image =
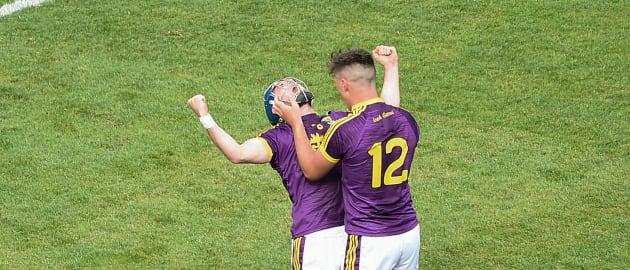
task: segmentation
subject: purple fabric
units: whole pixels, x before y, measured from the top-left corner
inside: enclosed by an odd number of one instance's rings
[[[388,105],[382,102],[375,101],[364,106],[360,109],[355,109],[351,115],[336,122],[325,136],[325,140],[320,150],[326,153],[331,157],[340,161],[342,172],[342,189],[344,198],[345,218],[345,227],[348,234],[371,236],[388,236],[403,233],[412,229],[418,224],[416,213],[413,206],[410,188],[407,181],[392,183],[391,179],[400,178],[406,173],[409,177],[413,158],[420,136],[419,126],[410,113],[402,109]],[[374,187],[373,178],[373,162],[380,160],[381,166],[376,166],[377,176],[375,181],[379,187]]]
[[[360,262],[361,242],[361,236],[357,235],[348,235],[346,247],[344,269],[351,269],[356,270],[360,269],[359,266]]]
[[[267,141],[273,153],[272,159],[270,163],[273,169],[277,171],[281,177],[284,186],[292,203],[292,221],[291,232],[293,238],[300,237],[312,232],[343,225],[343,201],[340,183],[340,170],[338,166],[322,179],[312,182],[307,180],[304,176],[298,162],[293,141],[293,134],[290,127],[286,124],[280,124],[259,136]],[[310,114],[302,117],[307,134],[314,149],[319,147],[324,135],[332,122],[330,117]]]
[[[304,250],[306,239],[305,237],[301,237],[301,240],[299,252],[298,257],[299,255],[299,269],[302,269],[303,266]]]

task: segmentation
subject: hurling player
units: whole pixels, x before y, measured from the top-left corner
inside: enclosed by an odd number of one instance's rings
[[[310,182],[305,179],[296,157],[291,127],[281,122],[278,116],[271,113],[272,102],[277,95],[288,94],[297,107],[311,151],[320,147],[323,136],[335,120],[346,116],[348,112],[332,112],[327,115],[318,115],[311,106],[313,95],[302,81],[292,78],[284,78],[271,84],[265,92],[264,99],[268,119],[276,126],[257,137],[240,144],[216,124],[209,114],[205,98],[201,95],[194,96],[188,102],[189,107],[195,112],[206,129],[210,138],[232,163],[269,163],[279,174],[292,202],[292,252],[291,261],[293,269],[342,269],[347,238],[344,228],[344,216],[340,182],[340,171],[334,168],[317,182]],[[379,46],[374,50],[375,56],[384,67],[384,81],[381,96],[390,104],[395,106],[399,104],[397,55],[393,47]]]
[[[329,128],[318,151],[314,151],[309,145],[303,122],[300,118],[296,102],[288,103],[276,102],[272,108],[293,128],[295,147],[299,162],[305,176],[310,180],[320,179],[338,164],[341,166],[342,182],[345,216],[345,227],[348,237],[344,267],[348,269],[418,269],[420,252],[420,230],[408,183],[414,153],[420,138],[420,132],[418,124],[409,112],[386,103],[378,95],[376,90],[374,61],[370,53],[362,49],[348,49],[334,54],[328,67],[335,80],[335,85],[341,97],[351,111],[348,116],[338,120]]]

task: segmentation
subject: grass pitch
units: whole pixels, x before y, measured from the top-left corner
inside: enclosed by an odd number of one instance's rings
[[[287,269],[290,261],[290,204],[277,175],[269,166],[232,166],[209,141],[184,102],[195,93],[207,94],[214,119],[240,142],[269,128],[260,102],[264,86],[281,76],[294,75],[306,81],[317,97],[314,105],[321,112],[344,109],[325,70],[329,54],[336,49],[391,44],[399,49],[401,69],[402,106],[413,113],[422,126],[422,137],[410,178],[416,208],[422,220],[422,269],[623,269],[629,265],[630,175],[630,8],[625,1],[426,1],[419,3],[404,1],[271,1],[96,1],[56,0],[0,19],[0,268],[14,269],[53,268],[147,269],[162,268],[239,269]]]

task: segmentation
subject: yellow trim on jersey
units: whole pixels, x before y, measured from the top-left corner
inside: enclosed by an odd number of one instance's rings
[[[265,138],[261,137],[255,137],[261,141],[268,153],[268,161],[266,162],[270,162],[272,160],[273,156],[273,151],[268,142]]]
[[[359,115],[350,114],[349,115],[336,121],[328,130],[324,136],[322,143],[320,147],[320,151],[327,160],[333,163],[338,163],[339,159],[334,158],[328,154],[326,150],[330,139],[331,138],[333,133],[338,129],[338,127],[347,122]]]
[[[326,150],[329,142],[332,135],[340,126],[349,121],[359,116],[361,112],[365,110],[366,106],[357,107],[355,112],[353,105],[353,112],[346,116],[337,120],[328,130],[324,136],[322,143],[319,149],[322,154],[323,154],[324,158],[332,163],[336,163],[340,160],[329,155]],[[381,100],[383,99],[377,98]],[[379,101],[374,101],[377,102]]]
[[[363,101],[352,106],[351,111],[352,109],[353,114],[358,114],[354,111],[359,111],[357,110],[363,111],[364,109],[364,107],[366,107],[369,105],[380,102],[384,102],[384,99],[377,97],[378,98],[374,98]]]
[[[319,151],[325,159],[332,163],[336,163],[335,164],[339,162],[339,159],[334,158],[327,153],[323,148],[319,148]]]

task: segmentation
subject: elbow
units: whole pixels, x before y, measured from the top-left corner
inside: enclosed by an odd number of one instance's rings
[[[394,107],[400,107],[400,103],[398,102],[390,102],[386,104],[393,106]]]
[[[323,175],[315,173],[310,173],[306,171],[303,171],[304,175],[307,180],[312,182],[320,180],[323,176]]]
[[[392,106],[396,107],[400,107],[400,99],[394,98],[387,98],[386,100],[385,98],[385,103]]]
[[[239,155],[231,155],[227,156],[228,160],[233,164],[240,164],[244,162],[244,159]]]
[[[238,159],[234,158],[229,158],[229,161],[233,164],[238,164],[242,163],[242,161]]]

